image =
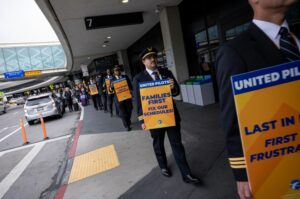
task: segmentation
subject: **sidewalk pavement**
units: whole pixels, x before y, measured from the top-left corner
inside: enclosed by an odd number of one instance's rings
[[[219,119],[219,106],[216,104],[203,107],[193,105],[180,102],[176,102],[178,108],[182,119],[182,137],[186,152],[188,161],[194,174],[202,179],[203,183],[196,186],[184,183],[181,178],[178,168],[172,155],[167,135],[165,145],[170,169],[174,175],[170,178],[163,177],[160,173],[155,157],[152,146],[152,139],[148,131],[142,131],[137,123],[136,114],[133,114],[133,130],[128,132],[123,128],[121,120],[115,116],[111,118],[110,114],[94,110],[92,105],[85,107],[84,112],[83,126],[81,130],[77,146],[76,155],[73,161],[72,167],[69,173],[68,185],[64,195],[64,199],[74,199],[78,198],[93,199],[113,199],[117,198],[126,199],[197,199],[201,198],[206,199],[232,199],[239,198],[236,196],[235,183],[227,159],[225,147],[225,138],[220,126]]]

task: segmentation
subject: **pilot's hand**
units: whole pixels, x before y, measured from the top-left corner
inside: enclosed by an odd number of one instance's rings
[[[238,194],[240,198],[241,199],[252,199],[252,196],[250,188],[249,183],[248,181],[237,181],[237,188]]]
[[[172,89],[174,89],[174,85],[175,83],[174,79],[169,79],[170,83],[171,90]]]
[[[141,126],[144,131],[146,128],[146,126],[143,122]]]

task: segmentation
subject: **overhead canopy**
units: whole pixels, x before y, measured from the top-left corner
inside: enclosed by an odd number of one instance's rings
[[[157,23],[159,22],[159,16],[156,10],[166,6],[174,6],[179,4],[182,0],[131,0],[126,4],[121,3],[121,0],[90,0],[86,1],[62,0],[35,0],[47,18],[57,34],[59,39],[63,46],[68,58],[68,64],[72,63],[72,70],[80,70],[80,65],[85,64],[87,65],[95,58],[112,54],[117,51],[126,49],[137,40]],[[109,15],[125,13],[132,13],[134,12],[142,12],[144,22],[140,24],[111,27],[97,29],[87,30],[85,23],[84,17]],[[106,47],[102,45],[107,42]],[[109,35],[111,38],[107,38]]]

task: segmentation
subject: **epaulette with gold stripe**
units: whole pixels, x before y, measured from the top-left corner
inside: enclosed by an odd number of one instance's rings
[[[232,157],[234,158],[229,158],[229,163],[230,161],[231,168],[235,169],[239,169],[246,168],[246,162],[244,157]]]

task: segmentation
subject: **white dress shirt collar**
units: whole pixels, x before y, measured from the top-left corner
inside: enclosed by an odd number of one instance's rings
[[[269,38],[273,41],[278,38],[280,37],[279,32],[281,27],[286,27],[290,32],[289,27],[287,21],[285,20],[282,25],[280,25],[265,21],[254,19],[253,18],[253,23],[259,27]]]
[[[281,26],[280,25],[265,21],[254,19],[253,18],[253,23],[265,33],[275,44],[279,49],[280,37],[279,32],[281,27],[285,27],[290,31],[287,21],[285,20]]]
[[[281,26],[278,25],[270,22],[254,19],[253,18],[253,23],[261,29],[275,44],[279,49],[280,43],[280,37],[279,32],[281,27],[285,27],[290,31],[287,21],[285,20]],[[292,35],[296,42],[298,48],[300,51],[300,41],[292,32],[291,36]]]
[[[147,68],[146,69],[146,70],[150,76],[151,76],[154,81],[155,79],[155,74],[154,76],[153,72],[157,72],[161,80],[161,75],[159,73],[158,69],[152,70],[151,70]]]

